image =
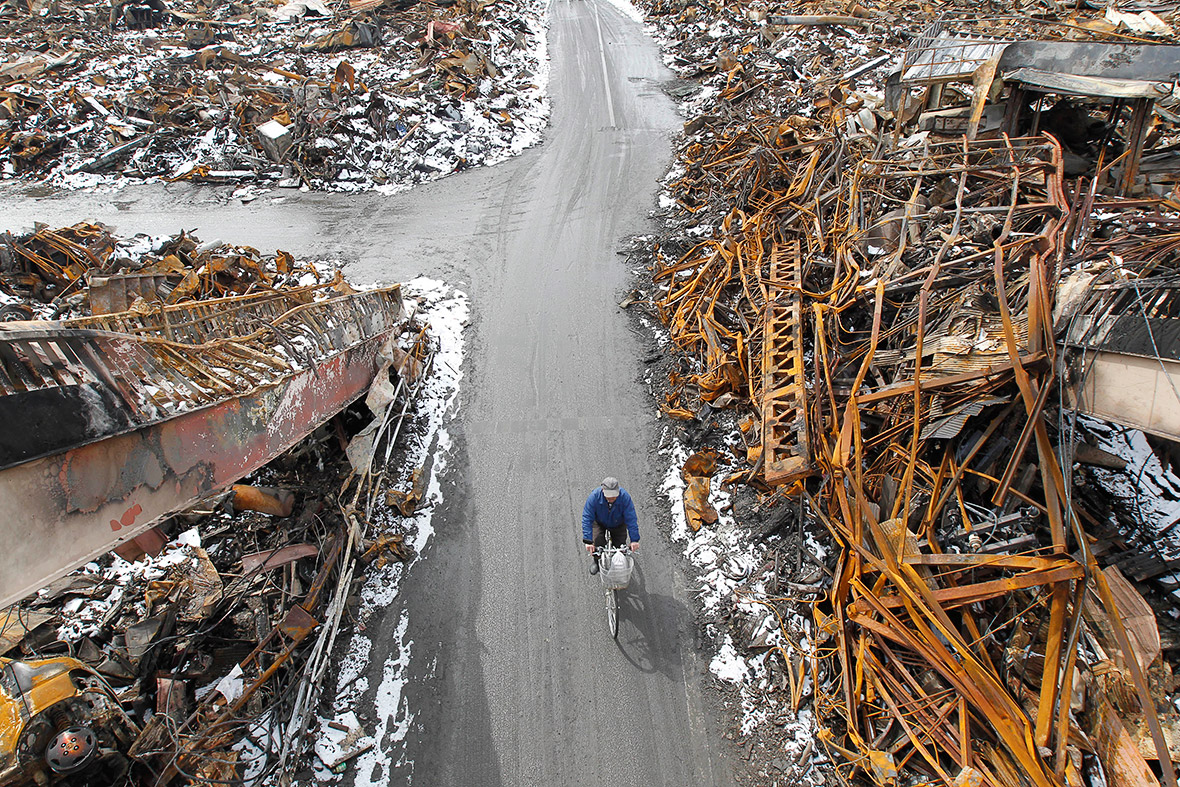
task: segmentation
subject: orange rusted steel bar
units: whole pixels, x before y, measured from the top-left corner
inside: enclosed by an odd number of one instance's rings
[[[1028,772],[1030,778],[1037,787],[1049,787],[1053,782],[1035,750],[1031,737],[1031,731],[1022,732],[1027,726],[1020,708],[1005,695],[996,693],[997,686],[988,682],[976,684],[976,678],[987,675],[963,670],[968,659],[962,666],[946,651],[936,637],[931,639],[928,632],[908,630],[898,619],[885,612],[883,621],[867,618],[860,620],[858,624],[902,645],[918,654],[950,684],[956,687],[964,698],[978,709],[983,717],[993,720],[994,730],[1009,751]]]
[[[1007,594],[1013,591],[1074,580],[1080,578],[1085,573],[1079,564],[1073,563],[1050,569],[1036,570],[1010,577],[973,584],[929,590],[929,598],[945,610],[976,603]],[[909,599],[903,595],[877,596],[876,602],[887,608],[904,607]],[[863,599],[853,603],[850,613],[867,614],[871,608]],[[906,562],[902,565],[918,565]]]
[[[1023,458],[1048,399],[1049,392],[1053,388],[1051,379],[1039,383],[1032,381],[1033,388],[1040,386],[1040,390],[1019,437],[1004,472],[1001,476],[999,485],[991,500],[995,506],[1002,506],[1006,499],[1011,484],[1019,467],[1023,463]]]
[[[977,660],[970,648],[956,632],[954,625],[934,596],[935,590],[928,586],[914,567],[900,562],[894,551],[894,541],[886,535],[883,525],[869,518],[874,542],[883,555],[886,573],[904,597],[909,619],[914,628],[913,634],[921,639],[910,639],[911,647],[926,654],[932,665],[963,690],[981,710],[991,709],[998,722],[996,731],[1014,756],[1027,768],[1035,783],[1046,785],[1052,783],[1031,741],[1031,732],[1024,721],[1023,711],[1004,686],[1000,679]],[[868,600],[874,611],[895,626],[903,625],[875,596],[862,593],[861,597]],[[907,537],[899,541],[903,549],[911,549]],[[862,618],[861,625],[869,625]]]
[[[1059,499],[1059,493],[1063,479],[1043,419],[1036,419],[1034,432],[1037,442],[1044,489],[1046,497],[1045,507],[1049,518],[1054,548],[1065,551],[1065,531]],[[1017,383],[1030,417],[1035,408],[1037,395],[1027,371],[1019,363],[1021,349],[1017,344],[1005,287],[1003,268],[1003,257],[997,244],[994,266],[994,274],[1000,311],[1003,322],[1005,339]]]
[[[1065,692],[1073,687],[1059,684],[1058,676],[1066,677],[1066,673],[1061,662],[1065,629],[1066,608],[1070,595],[1070,588],[1065,584],[1055,586],[1050,597],[1050,613],[1044,658],[1043,676],[1034,731],[1034,737],[1039,747],[1048,747],[1051,728],[1055,715],[1055,703],[1059,695],[1068,703],[1068,694]]]

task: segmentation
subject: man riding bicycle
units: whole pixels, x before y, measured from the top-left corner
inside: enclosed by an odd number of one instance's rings
[[[630,495],[621,487],[615,477],[607,477],[589,495],[584,505],[582,519],[583,541],[593,560],[590,570],[591,576],[599,572],[599,559],[595,549],[606,546],[608,534],[612,547],[625,545],[629,534],[632,550],[638,550],[640,539],[635,508]]]

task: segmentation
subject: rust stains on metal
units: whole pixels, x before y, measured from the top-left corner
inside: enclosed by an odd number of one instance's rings
[[[130,538],[203,496],[217,492],[279,455],[367,390],[376,371],[377,350],[401,319],[399,290],[394,288],[301,303],[301,295],[230,299],[165,308],[168,322],[135,313],[88,318],[47,328],[15,328],[0,332],[0,343],[9,348],[8,380],[19,377],[13,368],[24,369],[25,390],[43,394],[46,406],[72,407],[75,399],[53,397],[63,386],[48,372],[35,376],[19,359],[32,357],[37,349],[56,347],[64,336],[87,360],[62,365],[73,372],[91,371],[90,384],[121,405],[127,419],[113,423],[104,411],[93,412],[84,436],[66,432],[56,444],[43,444],[40,456],[0,471],[0,499],[25,510],[22,525],[44,534],[44,540],[32,542],[13,537],[9,560],[0,565],[0,603],[9,603]],[[165,323],[192,344],[160,337]],[[243,336],[234,329],[238,325],[252,326]],[[104,385],[103,380],[117,380],[116,389]]]

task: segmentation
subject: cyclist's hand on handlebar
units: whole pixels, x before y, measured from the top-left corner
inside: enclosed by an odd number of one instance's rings
[[[594,552],[594,548],[593,544],[585,544],[586,551],[590,553]]]

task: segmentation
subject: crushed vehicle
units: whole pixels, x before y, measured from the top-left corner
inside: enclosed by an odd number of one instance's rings
[[[27,661],[0,658],[0,783],[14,787],[40,787],[118,783],[129,771],[131,762],[126,753],[141,731],[123,710],[118,697],[103,677],[77,659],[65,657]]]

